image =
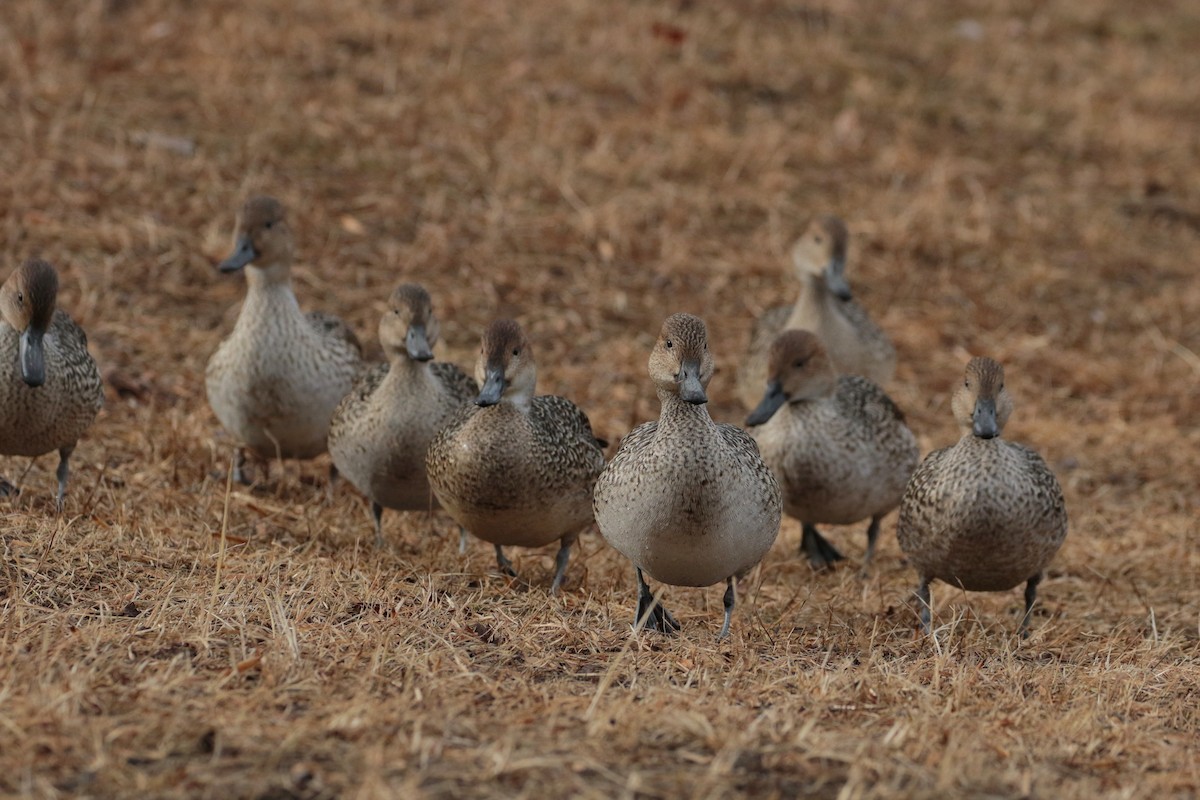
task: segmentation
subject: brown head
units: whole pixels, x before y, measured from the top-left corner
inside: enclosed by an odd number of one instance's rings
[[[536,383],[536,364],[532,350],[519,324],[512,320],[496,320],[486,329],[482,338],[480,353],[476,365],[475,376],[482,389],[475,402],[480,406],[495,405],[506,399],[520,406],[527,406],[532,399]]]
[[[993,359],[982,357],[975,357],[967,364],[963,383],[954,394],[952,400],[952,411],[962,430],[982,439],[991,439],[1000,436],[1013,409],[1012,400],[1005,388],[1003,367]]]
[[[784,332],[775,339],[770,349],[768,379],[763,398],[758,406],[745,421],[747,426],[764,425],[785,403],[807,401],[827,396],[836,391],[838,376],[823,344],[818,336],[810,331],[792,329]]]
[[[45,380],[45,363],[43,337],[53,321],[58,287],[57,273],[49,263],[39,259],[28,259],[8,279],[0,290],[0,312],[5,322],[20,333],[19,357],[23,380],[31,387],[41,386]]]
[[[293,239],[282,204],[273,197],[257,196],[247,200],[239,213],[235,231],[234,250],[218,267],[221,272],[226,273],[238,271],[249,265],[265,270],[280,269],[286,272],[291,262],[293,254]]]
[[[667,318],[664,322],[658,339],[649,359],[649,373],[659,392],[678,395],[681,400],[694,405],[707,403],[705,390],[714,372],[714,362],[707,346],[707,333],[705,323],[700,318],[684,313],[677,313]]]
[[[379,326],[379,338],[387,359],[394,360],[406,356],[410,359],[421,362],[432,360],[433,356],[432,348],[439,336],[439,324],[432,311],[431,297],[424,288],[415,284],[403,284],[394,291],[389,299],[388,309],[381,319]]]
[[[792,252],[793,265],[801,279],[809,277],[823,277],[829,291],[841,299],[848,300],[853,296],[845,276],[845,267],[848,233],[844,222],[836,216],[824,215],[813,220],[793,247]]]

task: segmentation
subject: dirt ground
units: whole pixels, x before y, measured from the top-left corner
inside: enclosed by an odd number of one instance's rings
[[[0,460],[23,493],[0,503],[0,794],[40,797],[730,797],[1191,797],[1200,792],[1200,570],[1196,516],[1200,467],[1200,15],[1190,2],[735,2],[433,2],[6,0],[0,5],[0,241],[6,271],[36,253],[61,269],[60,305],[84,325],[106,378],[106,407],[77,451],[65,514],[53,514],[54,458]],[[1000,358],[1018,407],[1005,435],[1039,448],[1064,484],[1072,530],[1046,580],[1028,641],[1016,638],[1020,592],[981,596],[934,586],[937,641],[918,635],[907,569],[888,518],[873,574],[859,577],[865,526],[830,531],[850,562],[830,574],[813,574],[799,553],[794,519],[744,590],[730,641],[717,643],[722,588],[665,592],[684,629],[678,638],[631,634],[633,571],[594,531],[584,535],[560,597],[547,595],[554,551],[513,551],[523,582],[501,579],[483,542],[458,555],[454,526],[442,514],[386,516],[387,551],[375,552],[366,504],[344,481],[327,492],[327,459],[276,466],[257,486],[225,488],[233,444],[206,406],[203,366],[232,324],[244,281],[215,273],[243,198],[263,191],[286,202],[299,240],[294,285],[302,306],[341,313],[371,345],[387,294],[404,279],[424,283],[444,324],[439,356],[469,366],[484,324],[506,314],[524,323],[538,355],[541,391],[572,397],[610,441],[658,413],[645,362],[663,317],[684,309],[706,318],[719,367],[710,392],[714,418],[741,421],[732,376],[756,314],[795,295],[785,252],[812,214],[838,212],[851,227],[849,279],[900,351],[891,391],[927,450],[955,439],[948,398],[971,354]]]

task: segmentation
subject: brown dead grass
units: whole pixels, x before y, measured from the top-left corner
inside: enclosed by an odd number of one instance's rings
[[[1188,2],[983,4],[738,2],[205,3],[5,0],[0,18],[0,240],[6,265],[42,253],[63,270],[63,306],[84,323],[108,378],[108,406],[78,451],[66,516],[52,516],[52,458],[36,463],[0,522],[0,794],[258,797],[507,796],[1194,796],[1200,789],[1197,761],[1200,601],[1196,524],[1200,396],[1200,173],[1200,22]],[[429,286],[444,322],[442,356],[466,363],[483,323],[515,313],[537,343],[542,390],[572,396],[612,440],[657,411],[644,372],[647,349],[664,315],[686,309],[707,318],[721,366],[712,391],[714,416],[737,421],[730,374],[755,313],[789,295],[784,250],[810,213],[839,211],[852,225],[852,279],[902,355],[892,390],[928,449],[954,437],[946,399],[969,353],[1001,357],[1020,406],[1009,435],[1038,446],[1066,488],[1073,530],[1048,578],[1030,641],[1013,638],[1019,597],[935,591],[941,643],[916,637],[908,573],[888,526],[875,576],[812,575],[797,554],[794,521],[744,593],[731,642],[715,644],[720,590],[666,592],[685,627],[681,638],[630,637],[633,594],[628,566],[595,535],[584,536],[563,597],[547,597],[551,553],[516,553],[526,585],[506,586],[482,544],[460,558],[445,517],[388,517],[389,552],[373,553],[364,503],[344,484],[327,498],[319,460],[228,496],[227,550],[219,548],[230,446],[204,403],[202,371],[243,288],[213,273],[244,195],[269,190],[289,204],[299,232],[301,303],[342,313],[368,339],[388,292],[403,278]],[[836,540],[861,556],[861,530],[845,531]]]

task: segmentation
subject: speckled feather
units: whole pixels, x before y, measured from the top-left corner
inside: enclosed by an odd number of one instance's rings
[[[36,389],[23,382],[19,361],[19,332],[0,320],[0,454],[32,457],[63,448],[72,447],[92,423],[103,403],[101,376],[94,360],[88,351],[86,334],[67,313],[56,309],[43,340],[45,352],[45,383]]]
[[[373,366],[365,372],[334,412],[330,427],[329,450],[340,472],[371,500],[387,508],[402,510],[421,510],[438,506],[428,483],[425,464],[429,443],[454,412],[469,403],[478,391],[478,384],[454,365],[446,362],[420,362],[404,359],[395,367],[385,363]]]
[[[886,513],[899,504],[909,478],[919,461],[919,448],[899,409],[875,383],[858,376],[843,376],[837,380],[836,391],[824,397],[788,403],[777,411],[768,422],[752,431],[766,461],[781,483],[786,513],[807,523],[848,524]]]
[[[936,579],[973,591],[1000,591],[1010,589],[1044,570],[1065,539],[1069,522],[1060,485],[1042,458],[1030,448],[998,438],[983,439],[967,434],[957,444],[930,453],[912,476],[901,505],[898,533],[900,545],[922,579]]]
[[[430,444],[427,461],[429,479],[444,508],[471,533],[492,544],[540,547],[575,532],[592,521],[591,489],[605,462],[586,414],[566,398],[546,395],[533,397],[527,411],[507,402],[485,408],[469,404],[456,412]]]

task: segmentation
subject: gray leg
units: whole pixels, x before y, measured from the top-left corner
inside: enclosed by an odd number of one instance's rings
[[[556,570],[550,591],[552,595],[556,594],[563,581],[568,564],[570,555],[570,550],[575,537],[565,537],[561,540],[560,547],[555,558]]]
[[[56,501],[57,510],[60,514],[63,509],[64,500],[69,476],[69,458],[75,447],[73,444],[59,449],[60,461],[56,471],[56,475],[58,482],[58,489]]]
[[[882,515],[874,515],[867,530],[867,547],[863,565],[864,569],[872,563],[876,547],[876,545],[881,523]]]
[[[929,582],[928,578],[922,577],[919,586],[915,592],[920,606],[919,611],[919,615],[922,631],[927,634],[931,632],[931,600]]]
[[[807,557],[812,567],[818,570],[830,568],[836,561],[843,560],[844,556],[826,540],[821,535],[811,523],[803,522],[802,527],[803,532],[802,537],[801,550]]]
[[[501,545],[494,545],[499,571],[504,575],[513,578],[518,577],[510,560],[504,555]]]
[[[641,568],[636,569],[638,585],[638,603],[634,623],[635,631],[642,625],[666,634],[674,633],[680,630],[680,625],[673,617],[661,604],[656,602],[654,597],[646,583]]]
[[[1023,616],[1019,627],[1019,631],[1022,638],[1027,638],[1029,634],[1028,627],[1032,609],[1036,601],[1037,593],[1037,588],[1043,577],[1043,573],[1039,573],[1029,578],[1026,584],[1024,595],[1025,601],[1025,607]]]
[[[459,527],[460,534],[459,541],[459,554],[461,555],[467,553],[468,540],[469,536],[468,532],[461,524]]]
[[[727,580],[727,588],[724,594],[723,600],[724,610],[724,623],[722,628],[718,635],[718,640],[723,640],[727,637],[729,632],[732,614],[736,600],[736,595],[734,577],[730,576]]]
[[[382,522],[383,506],[372,500],[371,503],[371,511],[375,529],[375,542],[377,550],[384,548],[384,540],[382,532]]]
[[[235,451],[232,480],[237,483],[245,485],[251,483],[247,479],[245,473],[246,456],[244,447],[237,447]]]

